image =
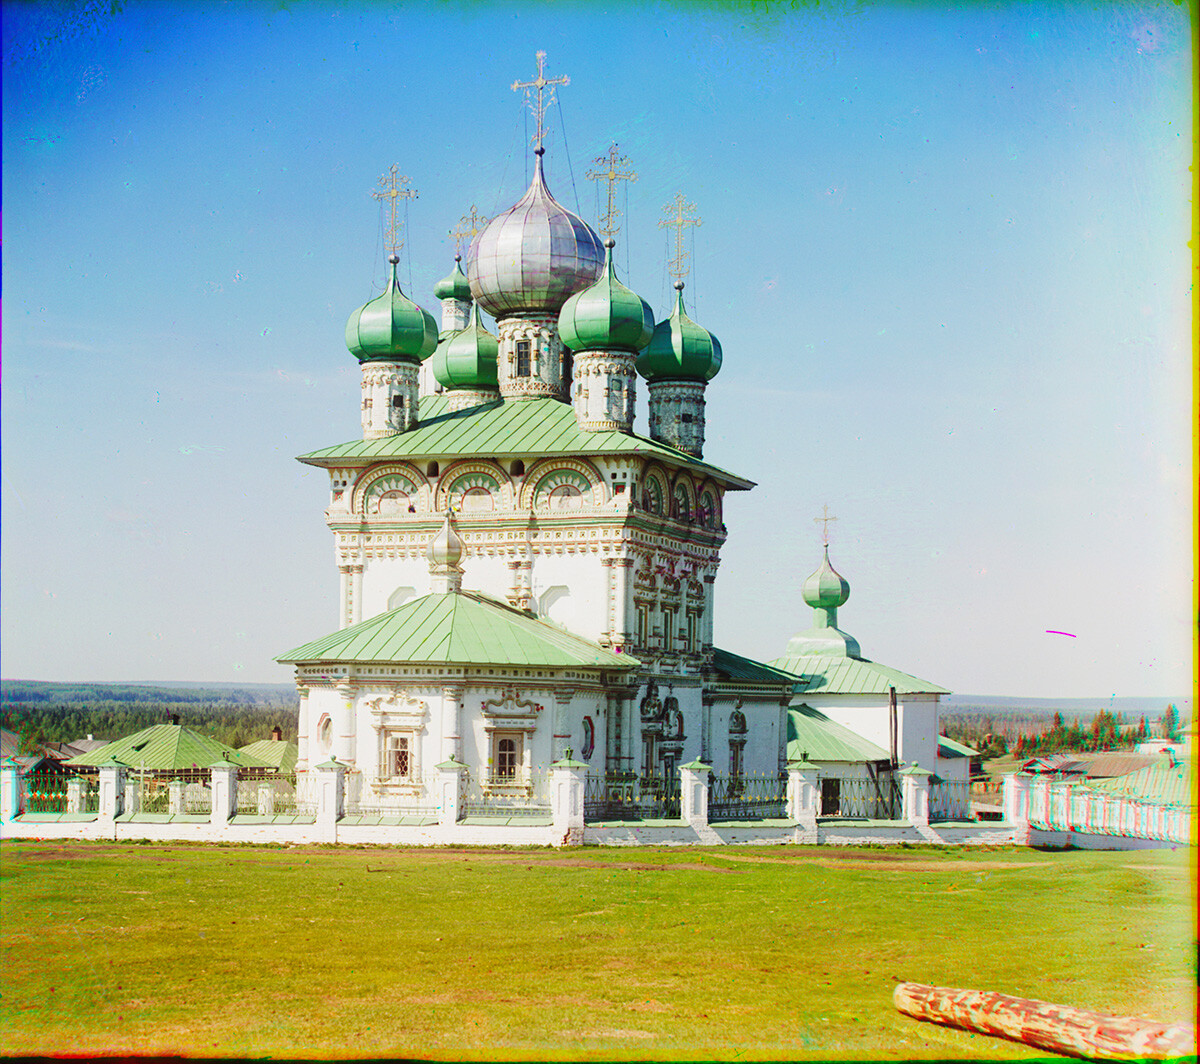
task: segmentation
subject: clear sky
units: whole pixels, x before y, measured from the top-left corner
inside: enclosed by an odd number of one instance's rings
[[[526,111],[510,84],[534,76],[536,50],[548,52],[547,75],[571,77],[549,115],[547,180],[558,199],[596,224],[598,187],[584,175],[614,140],[640,176],[622,191],[621,276],[663,316],[671,294],[662,208],[681,190],[697,207],[688,311],[721,339],[726,361],[709,388],[706,459],[758,482],[726,500],[729,535],[717,584],[716,641],[728,649],[769,661],[811,620],[799,587],[821,558],[819,513],[830,506],[831,559],[853,589],[838,618],[868,656],[962,693],[1028,696],[1183,695],[1191,689],[1191,76],[1189,8],[1173,3],[772,4],[128,3],[12,4],[3,4],[3,676],[68,680],[288,681],[273,655],[337,627],[326,474],[294,462],[294,455],[360,436],[358,369],[342,341],[346,316],[379,290],[385,272],[378,206],[369,194],[393,162],[420,193],[409,205],[400,277],[408,293],[439,317],[432,287],[453,265],[451,229],[472,204],[489,217],[513,204],[528,180]],[[644,386],[636,429],[646,431]]]

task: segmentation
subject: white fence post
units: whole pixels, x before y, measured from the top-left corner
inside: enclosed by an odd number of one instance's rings
[[[438,826],[454,826],[461,817],[462,803],[462,784],[463,774],[469,770],[466,765],[452,758],[437,765],[438,809]]]
[[[6,759],[0,769],[0,819],[8,821],[15,818],[21,813],[22,782],[18,765],[10,759]]]
[[[709,776],[712,767],[697,759],[690,763],[680,766],[681,790],[681,813],[684,820],[692,827],[698,829],[708,828],[708,818]]]
[[[223,760],[210,765],[212,806],[210,816],[210,824],[225,824],[236,814],[238,777],[236,765]]]
[[[806,760],[788,762],[787,803],[787,817],[796,823],[799,834],[804,841],[817,842],[818,797],[820,789],[820,770],[818,766]]]
[[[125,811],[124,803],[126,766],[112,757],[98,767],[99,783],[99,820],[113,821]]]
[[[315,766],[318,773],[318,796],[316,820],[316,826],[319,833],[324,836],[323,841],[337,842],[337,823],[343,814],[344,806],[344,793],[346,765],[331,757],[329,761]]]
[[[929,797],[931,773],[914,762],[901,772],[903,779],[903,810],[905,819],[915,826],[929,826]]]
[[[83,812],[83,794],[84,782],[82,778],[77,776],[72,776],[67,781],[66,813],[71,814],[79,814]]]
[[[584,802],[588,764],[572,759],[572,749],[566,748],[562,759],[551,764],[551,788],[554,834],[563,833],[560,845],[582,845],[584,836]]]
[[[169,812],[173,815],[183,814],[184,810],[184,784],[182,780],[178,779],[170,780],[168,787],[169,795]]]

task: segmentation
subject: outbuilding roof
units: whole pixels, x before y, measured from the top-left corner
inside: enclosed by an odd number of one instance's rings
[[[901,671],[866,659],[828,655],[805,655],[793,657],[781,657],[770,663],[776,668],[798,674],[801,678],[794,688],[796,694],[886,694],[893,685],[898,695],[925,693],[943,694],[949,693],[946,689]]]
[[[263,739],[239,748],[238,752],[253,758],[259,762],[277,769],[284,774],[294,771],[298,758],[298,747],[296,743],[267,739]]]
[[[429,594],[284,653],[275,659],[283,663],[328,662],[348,663],[387,662],[551,667],[587,667],[634,671],[641,663],[626,654],[615,654],[593,642],[474,590]]]
[[[236,751],[212,738],[179,725],[161,724],[151,726],[123,739],[119,739],[69,760],[68,765],[94,767],[113,759],[133,768],[161,771],[208,767],[217,762],[224,760],[242,767],[263,767],[267,764],[246,753]]]
[[[420,400],[418,425],[409,431],[386,437],[351,441],[298,456],[300,462],[325,467],[365,463],[397,458],[519,457],[626,454],[655,458],[714,477],[732,491],[753,488],[753,482],[699,460],[679,450],[637,435],[614,430],[586,431],[578,426],[572,405],[548,397],[493,402],[453,412],[448,409],[448,396],[426,396]]]
[[[1183,806],[1190,802],[1191,791],[1187,763],[1175,762],[1165,755],[1160,762],[1123,776],[1089,783],[1090,789],[1115,796],[1137,798],[1143,801]]]
[[[946,759],[959,759],[979,756],[979,751],[939,734],[937,756]]]
[[[713,647],[712,670],[719,681],[785,686],[796,683],[799,677],[776,667],[718,648]]]
[[[874,762],[890,759],[887,752],[812,707],[802,703],[789,707],[787,717],[787,757],[789,761],[830,762]]]

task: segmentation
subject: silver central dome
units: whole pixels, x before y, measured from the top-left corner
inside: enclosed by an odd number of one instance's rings
[[[560,205],[546,187],[539,148],[532,184],[522,198],[509,210],[495,217],[473,240],[468,255],[468,273],[473,299],[495,318],[538,313],[557,314],[568,297],[595,282],[602,273],[605,255],[600,239],[586,222]]]

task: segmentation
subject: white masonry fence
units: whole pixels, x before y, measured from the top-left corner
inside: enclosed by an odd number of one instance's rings
[[[587,766],[567,758],[527,777],[474,777],[466,765],[450,760],[419,780],[377,782],[334,760],[298,775],[220,765],[210,769],[154,774],[116,764],[101,766],[92,776],[61,782],[22,778],[15,763],[5,762],[0,783],[0,833],[5,837],[192,839],[197,841],[322,842],[405,845],[571,845],[900,843],[1085,845],[1112,848],[1186,843],[1190,824],[1189,810],[1117,798],[1020,776],[1006,779],[1004,822],[970,822],[957,788],[939,788],[918,765],[879,780],[883,794],[900,792],[899,804],[860,801],[855,785],[833,775],[830,787],[815,764],[793,763],[777,777],[712,776],[710,767],[697,761],[679,768],[677,779],[653,781],[589,777]],[[837,815],[823,814],[837,793]]]

